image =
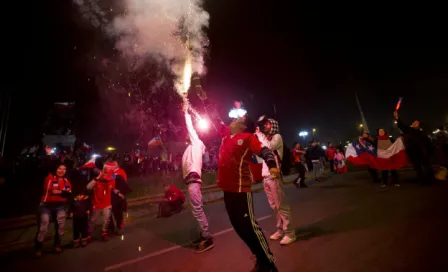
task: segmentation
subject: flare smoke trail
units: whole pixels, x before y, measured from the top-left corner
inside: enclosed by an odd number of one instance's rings
[[[364,131],[370,132],[368,128],[368,126],[363,112],[359,101],[357,93],[356,94],[356,99],[358,107],[358,108],[360,112],[361,117],[364,129]]]
[[[204,30],[209,24],[209,15],[202,7],[202,0],[72,0],[78,5],[80,13],[95,27],[99,28],[106,34],[116,40],[116,47],[121,53],[123,57],[144,57],[150,55],[154,57],[158,57],[169,65],[176,78],[175,86],[179,94],[184,93],[184,68],[186,63],[191,62],[191,70],[200,74],[205,73],[203,56],[208,43]]]

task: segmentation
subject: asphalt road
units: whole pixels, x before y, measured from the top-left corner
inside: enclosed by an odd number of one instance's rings
[[[269,242],[280,271],[448,271],[447,231],[448,227],[447,199],[448,183],[440,181],[428,187],[405,182],[413,173],[404,171],[400,177],[404,181],[401,188],[390,187],[383,189],[370,181],[365,171],[332,177],[325,182],[311,185],[308,189],[297,189],[291,185],[286,186],[286,192],[292,206],[293,220],[299,239],[296,243],[283,247],[276,242]],[[176,271],[188,272],[199,271],[250,271],[254,264],[249,250],[232,230],[222,202],[205,206],[211,228],[215,235],[215,249],[198,255],[187,244],[198,236],[195,222],[188,210],[168,219],[141,218],[127,225],[124,237],[115,237],[108,242],[95,241],[84,249],[67,249],[60,255],[48,253],[40,259],[34,259],[31,252],[12,253],[1,257],[2,271],[115,271],[149,272]],[[275,230],[275,222],[263,192],[254,195],[255,214],[267,236]]]

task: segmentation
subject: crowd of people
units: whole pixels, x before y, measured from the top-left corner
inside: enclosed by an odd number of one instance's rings
[[[276,230],[269,238],[283,245],[289,245],[296,240],[291,217],[291,209],[284,192],[281,165],[284,160],[284,145],[277,120],[263,115],[255,123],[245,114],[235,117],[229,125],[225,125],[214,107],[208,101],[205,93],[196,81],[196,88],[208,114],[222,141],[219,151],[217,185],[224,192],[224,204],[231,224],[238,235],[256,257],[256,264],[253,271],[277,271],[275,260],[268,243],[255,217],[251,190],[253,181],[253,174],[250,166],[255,161],[262,164],[261,174],[267,199],[276,219]],[[114,160],[106,162],[96,178],[91,180],[85,188],[73,190],[70,181],[66,177],[66,167],[63,163],[59,164],[56,171],[45,179],[44,192],[38,210],[38,232],[36,236],[36,255],[41,256],[43,242],[51,221],[55,223],[56,234],[54,240],[55,252],[61,252],[61,238],[63,234],[67,211],[69,216],[73,217],[73,241],[75,247],[88,245],[94,231],[94,223],[98,217],[102,216],[101,239],[107,242],[109,229],[121,234],[124,226],[123,214],[126,210],[126,195],[130,192],[126,174]],[[185,99],[183,109],[188,136],[188,141],[180,163],[183,180],[187,187],[188,198],[173,184],[164,184],[165,198],[159,205],[159,217],[171,216],[183,210],[184,203],[188,199],[192,213],[200,229],[197,240],[193,242],[198,254],[212,249],[215,245],[208,221],[203,209],[202,189],[202,174],[204,166],[205,145],[194,129],[189,101]],[[318,141],[312,140],[305,149],[298,143],[293,144],[292,157],[299,176],[293,183],[299,188],[306,188],[305,171],[312,172],[313,181],[321,182],[325,167],[329,166],[330,173],[341,174],[348,172],[343,150],[328,143],[326,150]],[[395,116],[398,126],[402,131],[407,154],[420,180],[425,183],[431,181],[434,177],[430,159],[432,155],[428,137],[420,128],[418,121],[414,121],[411,126],[404,125],[396,112]],[[369,132],[365,130],[360,137],[365,141],[370,142],[377,150],[387,150],[393,143],[393,139],[380,127],[375,138],[370,137]],[[397,169],[382,170],[381,187],[387,187],[390,172],[394,186],[400,187]],[[441,157],[446,168],[446,138],[442,143]],[[368,170],[375,182],[379,181],[378,169],[370,168]]]

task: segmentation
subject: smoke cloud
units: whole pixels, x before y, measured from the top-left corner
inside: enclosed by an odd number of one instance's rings
[[[204,54],[209,42],[204,32],[209,22],[209,15],[202,7],[202,0],[82,0],[74,0],[75,4],[79,7],[79,11],[94,27],[99,28],[107,35],[115,39],[115,48],[121,52],[123,57],[132,59],[149,56],[158,58],[168,63],[177,78],[176,86],[181,85],[184,63],[187,58],[191,58],[192,71],[201,74],[205,74],[204,61]]]

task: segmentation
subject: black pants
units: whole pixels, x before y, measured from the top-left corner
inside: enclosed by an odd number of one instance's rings
[[[297,162],[296,161],[295,166],[299,174],[298,179],[294,182],[297,183],[298,181],[304,183],[303,182],[305,181],[305,174],[306,170],[304,166],[301,162]],[[300,178],[300,181],[299,180]]]
[[[126,199],[122,199],[117,196],[113,196],[112,199],[112,211],[111,215],[113,220],[109,222],[113,222],[113,224],[110,224],[112,228],[119,229],[123,229],[124,225],[124,213],[127,207],[127,201]]]
[[[368,168],[368,172],[372,178],[373,180],[373,182],[377,182],[379,181],[378,179],[378,175],[377,170],[372,168]]]
[[[434,177],[434,173],[431,164],[430,158],[422,152],[408,152],[408,156],[414,168],[414,169],[417,173],[417,177],[419,181],[423,183],[427,183],[433,181]]]
[[[330,166],[330,170],[333,174],[334,172],[334,160],[329,160]]]
[[[387,185],[388,183],[389,174],[389,170],[383,170],[382,173],[382,181],[384,185]],[[397,170],[390,170],[390,171],[392,178],[393,184],[398,184],[398,175]]]
[[[76,242],[77,239],[78,241],[80,237],[83,239],[87,238],[88,234],[88,215],[81,217],[74,217],[73,220],[73,238]]]
[[[250,192],[240,192],[242,193],[228,192],[224,191],[224,203],[231,223],[235,231],[250,249],[257,259],[257,263],[265,267],[275,267],[275,260],[269,248],[268,243],[263,233],[254,216],[252,193]]]

